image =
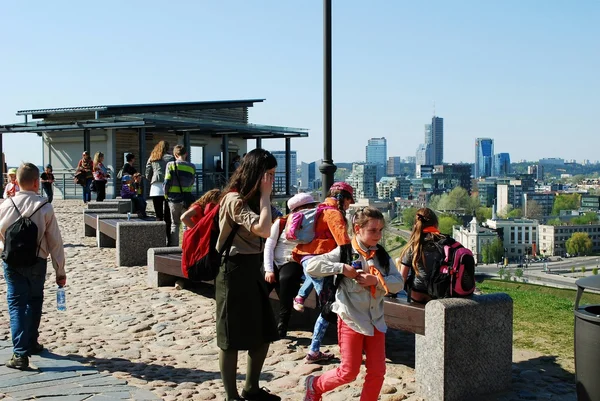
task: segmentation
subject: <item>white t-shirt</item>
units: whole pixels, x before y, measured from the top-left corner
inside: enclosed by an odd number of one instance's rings
[[[161,182],[156,182],[152,184],[151,184],[149,196],[151,197],[160,196],[164,196],[164,190],[163,183]]]

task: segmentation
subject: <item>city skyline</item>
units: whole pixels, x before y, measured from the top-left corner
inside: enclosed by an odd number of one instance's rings
[[[471,0],[455,4],[436,0],[425,3],[386,1],[374,5],[354,0],[333,5],[333,162],[361,161],[368,138],[386,136],[389,156],[411,157],[421,141],[423,126],[434,114],[444,116],[444,163],[473,162],[472,141],[478,137],[494,138],[496,148],[510,153],[512,160],[537,160],[541,158],[598,159],[593,145],[598,133],[593,117],[598,109],[600,53],[592,51],[600,34],[600,2],[583,0],[573,5],[553,0],[540,5],[510,0],[496,4]],[[101,7],[61,0],[51,3],[35,0],[26,3],[2,2],[2,52],[7,62],[3,64],[3,95],[0,101],[0,125],[20,122],[16,110],[91,105],[259,98],[267,100],[249,111],[249,123],[309,128],[310,138],[291,142],[300,162],[323,157],[313,151],[322,148],[322,2],[295,3],[265,0],[258,5],[238,0],[219,2],[180,1],[177,6],[159,1],[135,2],[106,1]],[[41,163],[41,142],[36,135],[3,135],[9,165],[25,160]],[[283,144],[267,140],[262,145],[271,150],[282,150]],[[30,60],[32,55],[45,62],[11,62],[15,60]],[[565,139],[577,138],[567,146],[558,146]],[[422,20],[427,20],[430,28],[423,33]],[[150,26],[161,26],[160,30],[146,29]],[[435,48],[435,63],[430,57]]]

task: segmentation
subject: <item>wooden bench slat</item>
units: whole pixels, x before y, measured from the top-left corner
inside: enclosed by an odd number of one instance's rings
[[[391,328],[397,329],[423,335],[425,334],[425,305],[413,302],[409,303],[403,299],[391,298],[385,298],[384,303],[384,312],[387,325]],[[169,254],[154,254],[154,269],[158,272],[169,275],[182,278],[184,277],[181,268],[181,253],[173,253]],[[314,309],[318,306],[317,305],[316,293],[314,289],[310,296],[305,300],[304,307]],[[270,298],[278,300],[277,292],[271,291]]]

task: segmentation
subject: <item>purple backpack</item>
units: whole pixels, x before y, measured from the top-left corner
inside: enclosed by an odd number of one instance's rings
[[[446,237],[436,245],[444,257],[433,270],[428,286],[428,294],[434,298],[465,297],[470,295],[474,292],[475,286],[475,264],[472,252],[461,244],[450,237]]]

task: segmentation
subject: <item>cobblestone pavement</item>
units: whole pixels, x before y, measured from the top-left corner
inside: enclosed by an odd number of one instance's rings
[[[146,285],[146,267],[119,267],[115,265],[115,249],[97,249],[94,238],[83,237],[82,201],[58,201],[54,203],[65,245],[68,279],[67,294],[68,312],[56,312],[54,270],[49,268],[40,340],[53,355],[83,364],[115,379],[125,381],[130,386],[149,391],[165,400],[220,400],[225,397],[219,376],[218,357],[215,335],[215,306],[210,286],[200,287],[193,290],[177,290],[173,288],[152,288]],[[576,400],[573,374],[565,369],[552,357],[529,351],[514,350],[513,391],[479,399],[483,401],[542,400]],[[304,376],[334,368],[336,363],[327,365],[305,364],[303,360],[311,334],[308,330],[291,330],[288,338],[271,345],[260,383],[286,400],[302,400]],[[387,372],[380,400],[423,400],[416,393],[414,374],[414,335],[391,330],[387,336]],[[357,381],[339,388],[323,397],[326,401],[358,399],[365,372],[363,367]],[[0,340],[10,341],[9,319],[5,299],[6,286],[0,285]],[[245,359],[242,353],[239,360],[239,390],[244,385]],[[329,340],[324,347],[339,356],[335,341]],[[0,398],[11,397],[11,389],[0,387]]]

